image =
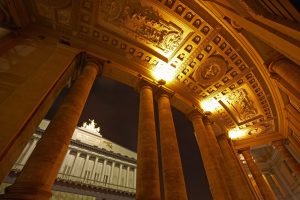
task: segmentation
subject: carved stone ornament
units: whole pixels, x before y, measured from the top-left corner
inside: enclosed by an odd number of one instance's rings
[[[238,116],[240,120],[244,121],[250,119],[254,117],[258,114],[258,110],[255,106],[254,101],[250,99],[247,91],[243,88],[239,88],[230,93],[227,97],[227,101],[235,111],[236,114],[237,112],[239,116]]]
[[[40,15],[49,19],[55,20],[57,22],[66,25],[70,25],[71,21],[71,9],[72,1],[70,0],[66,0],[62,1],[60,0],[50,0],[52,1],[46,0],[35,0],[37,9]]]
[[[139,0],[132,0],[128,1],[124,0],[101,0],[99,7],[99,15],[101,19],[119,28],[120,31],[125,32],[129,36],[144,42],[145,44],[149,44],[160,49],[165,53],[171,52],[177,48],[183,39],[183,30],[175,24],[171,22],[166,21],[153,7],[142,5]]]
[[[221,56],[215,55],[217,56],[212,56],[207,59],[204,63],[197,68],[193,76],[194,76],[194,79],[200,84],[206,86],[210,85],[219,80],[225,75],[227,68],[227,64],[223,57]]]

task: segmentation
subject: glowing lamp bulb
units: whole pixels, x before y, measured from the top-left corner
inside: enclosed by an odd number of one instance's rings
[[[174,79],[175,73],[175,68],[171,67],[171,66],[159,64],[160,65],[157,65],[153,71],[153,75],[157,81],[159,81],[163,80],[167,82],[168,82]]]
[[[229,131],[228,134],[229,138],[234,139],[245,137],[247,134],[247,130],[243,129],[233,129]]]
[[[212,98],[208,100],[206,100],[201,102],[201,108],[206,112],[210,112],[214,111],[220,107],[220,105],[218,101],[216,99]]]

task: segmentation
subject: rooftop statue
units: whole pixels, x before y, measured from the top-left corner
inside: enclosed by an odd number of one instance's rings
[[[82,128],[95,133],[95,132],[99,133],[101,137],[102,137],[102,136],[100,132],[100,127],[95,127],[97,126],[97,122],[96,124],[93,118],[92,121],[90,118],[89,121],[91,123],[85,122],[83,124],[80,128]]]

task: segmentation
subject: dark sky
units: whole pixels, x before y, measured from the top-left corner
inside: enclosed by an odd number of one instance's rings
[[[94,119],[101,129],[101,134],[106,138],[131,150],[136,151],[137,147],[138,108],[139,106],[139,94],[134,89],[130,87],[107,78],[102,77],[96,79],[93,87],[79,122],[78,126],[81,126],[84,121],[88,121],[88,119]],[[185,179],[189,200],[208,200],[212,199],[208,186],[207,179],[204,170],[200,155],[194,135],[191,122],[180,112],[173,108],[172,110],[176,129]],[[46,118],[51,119],[53,114],[67,91],[65,89],[57,100],[52,108],[49,112]],[[159,131],[158,123],[157,121],[156,126],[157,131]],[[155,107],[157,108],[156,102]]]

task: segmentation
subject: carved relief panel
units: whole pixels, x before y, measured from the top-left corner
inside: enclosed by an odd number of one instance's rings
[[[261,83],[257,79],[253,72],[253,64],[240,45],[221,28],[203,8],[193,1],[185,0],[98,0],[62,1],[32,0],[36,5],[37,15],[50,21],[55,28],[67,34],[66,28],[71,28],[70,34],[89,44],[97,45],[101,52],[106,51],[107,55],[116,55],[128,63],[135,63],[137,67],[133,69],[133,65],[125,66],[139,72],[150,72],[156,65],[165,64],[176,69],[176,78],[174,82],[176,86],[186,93],[194,104],[209,98],[214,98],[222,103],[220,109],[214,114],[216,119],[222,122],[229,129],[237,126],[249,129],[249,136],[265,133],[273,122],[273,114]],[[136,69],[139,67],[144,69]]]
[[[137,42],[142,44],[161,55],[164,60],[169,60],[171,57],[178,49],[184,40],[189,36],[191,29],[184,24],[174,20],[174,18],[165,12],[152,1],[140,0],[127,1],[121,0],[101,0],[98,5],[96,26],[104,27],[123,37],[130,38],[133,42]]]
[[[61,1],[59,0],[54,0],[50,1],[46,0],[34,0],[35,2],[36,8],[40,16],[42,16],[48,19],[53,20],[57,23],[59,23],[65,25],[71,25],[72,11],[72,1],[70,0]]]

